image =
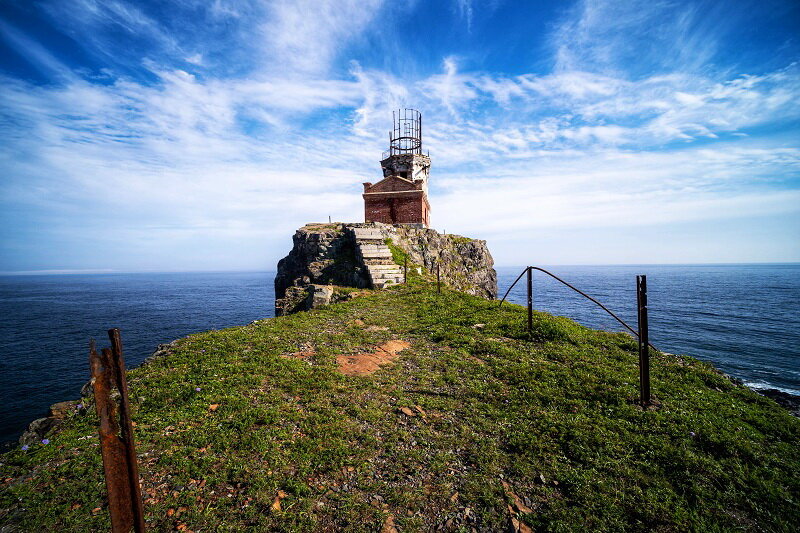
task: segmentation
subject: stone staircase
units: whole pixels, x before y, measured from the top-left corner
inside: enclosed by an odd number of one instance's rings
[[[394,263],[391,252],[384,241],[384,237],[379,229],[370,227],[362,228],[358,227],[353,229],[356,245],[357,254],[367,269],[373,288],[378,289],[394,284],[403,283],[404,277],[402,268]]]

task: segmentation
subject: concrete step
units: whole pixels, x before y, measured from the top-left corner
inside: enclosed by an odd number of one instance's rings
[[[390,252],[384,252],[379,251],[375,252],[362,252],[361,257],[365,259],[386,259],[388,263],[392,260],[392,256]]]
[[[373,271],[395,271],[402,272],[402,267],[395,264],[390,264],[375,264],[367,265],[368,270],[372,272]]]
[[[369,268],[368,271],[370,275],[374,276],[383,275],[402,276],[403,274],[402,269],[391,268],[375,269]]]
[[[379,231],[369,228],[354,228],[354,235],[357,240],[383,240],[384,238],[383,234]]]
[[[358,254],[362,262],[366,267],[373,287],[379,289],[389,286],[403,283],[404,276],[402,267],[394,263],[391,251],[384,241],[384,236],[378,231],[372,228],[354,228]]]
[[[402,279],[404,277],[402,273],[398,272],[372,272],[369,276],[373,279],[381,279],[398,278]]]
[[[392,280],[395,282],[402,282],[403,278],[403,275],[398,276],[393,274],[391,275],[384,275],[370,276],[373,283],[384,280]]]

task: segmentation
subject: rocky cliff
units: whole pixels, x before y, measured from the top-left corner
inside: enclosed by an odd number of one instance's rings
[[[283,315],[351,298],[355,289],[381,288],[404,280],[398,265],[407,257],[409,268],[422,276],[435,277],[437,265],[442,282],[461,291],[487,298],[497,298],[497,281],[492,258],[485,241],[440,233],[432,229],[376,223],[309,224],[297,230],[293,238],[293,247],[289,254],[278,263],[278,271],[275,279],[276,315]]]

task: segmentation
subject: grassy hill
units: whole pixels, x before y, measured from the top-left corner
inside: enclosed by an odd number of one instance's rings
[[[441,529],[448,531],[616,531],[620,530],[791,531],[800,521],[800,422],[769,400],[730,382],[709,365],[687,357],[656,354],[652,362],[653,390],[662,406],[646,411],[635,405],[638,378],[636,344],[630,336],[589,330],[565,318],[536,313],[532,340],[524,333],[525,309],[445,290],[440,296],[429,283],[418,281],[313,311],[179,339],[170,353],[128,373],[148,524],[153,531],[295,530],[410,531]],[[109,528],[95,414],[70,415],[63,431],[49,438],[51,443],[3,455],[0,482],[0,522],[14,523],[22,531],[103,531]]]

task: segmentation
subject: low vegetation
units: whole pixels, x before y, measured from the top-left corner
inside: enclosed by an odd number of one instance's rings
[[[411,283],[305,313],[190,336],[175,343],[172,352],[128,373],[148,525],[153,531],[326,530],[361,531],[585,531],[792,531],[800,521],[800,423],[775,403],[729,381],[709,365],[687,357],[655,354],[652,362],[653,389],[661,405],[649,411],[637,406],[636,342],[627,335],[592,331],[564,318],[536,313],[532,339],[525,333],[525,309],[442,290],[416,277]],[[109,529],[96,417],[90,408],[86,414],[75,413],[48,443],[3,455],[0,483],[0,523],[13,523],[22,531],[101,531]],[[343,356],[373,353],[391,341],[404,341],[372,374],[347,375],[339,371]]]
[[[415,268],[419,265],[414,264],[408,253],[403,250],[399,247],[395,245],[392,239],[385,239],[384,241],[391,252],[394,263],[400,266],[408,266],[410,275],[416,276],[418,273]]]

